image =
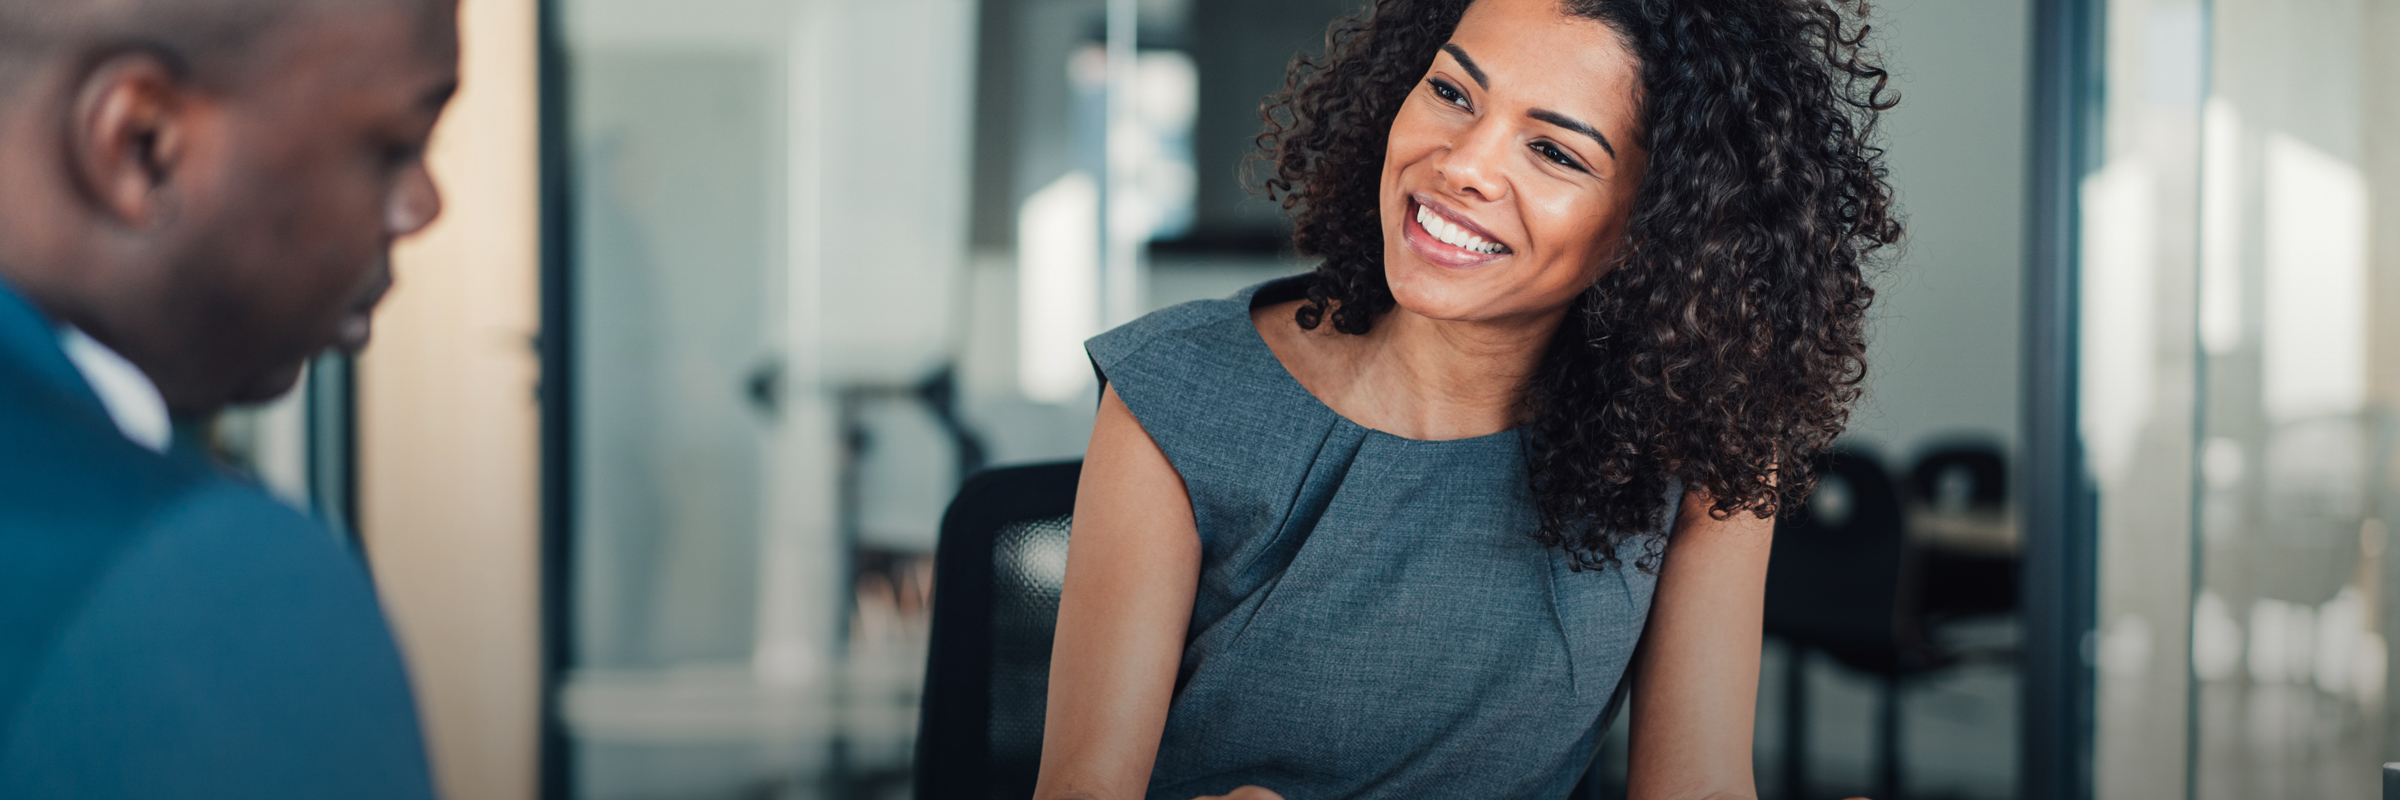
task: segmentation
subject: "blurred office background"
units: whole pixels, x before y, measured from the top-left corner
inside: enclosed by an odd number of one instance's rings
[[[399,280],[366,357],[322,360],[294,398],[218,422],[226,453],[362,542],[411,658],[442,783],[451,798],[874,798],[907,796],[929,632],[931,558],[945,503],[969,471],[1080,455],[1096,391],[1079,341],[1142,312],[1307,269],[1284,241],[1282,216],[1241,180],[1263,97],[1351,0],[463,0],[468,85],[434,147],[449,213],[400,253]],[[1778,571],[1756,741],[1765,797],[2366,797],[2398,742],[2388,703],[2387,522],[2400,513],[2400,202],[2400,127],[2398,6],[2373,0],[1900,0],[1875,7],[1874,25],[1904,101],[1882,128],[1911,238],[1878,281],[1870,387],[1836,473],[1778,537],[1778,558],[1833,530],[1889,545],[1850,574]],[[1810,578],[1884,587],[1865,611],[1810,607]],[[1868,646],[1822,639],[1822,614],[1874,614],[1888,635]],[[1622,781],[1622,725],[1594,767],[1603,794]]]

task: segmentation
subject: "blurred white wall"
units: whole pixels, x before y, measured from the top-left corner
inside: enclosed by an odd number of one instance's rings
[[[1889,467],[1903,471],[1922,446],[1957,434],[1979,435],[2013,452],[2019,426],[2021,307],[2026,184],[2029,5],[2025,0],[1899,0],[1875,5],[1872,20],[1902,103],[1883,117],[1888,163],[1908,229],[1900,258],[1875,283],[1879,293],[1871,310],[1868,396],[1850,426],[1852,437],[1879,445]]]

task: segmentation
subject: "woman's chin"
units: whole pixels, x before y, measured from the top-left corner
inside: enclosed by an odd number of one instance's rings
[[[1481,275],[1465,276],[1435,265],[1419,262],[1393,265],[1387,270],[1387,280],[1397,306],[1415,316],[1444,321],[1471,321],[1481,317],[1480,312],[1490,307],[1495,293],[1488,280],[1477,280]]]
[[[1491,322],[1545,318],[1571,304],[1589,279],[1577,281],[1524,271],[1525,264],[1510,259],[1479,270],[1454,270],[1403,256],[1386,260],[1386,280],[1397,306],[1414,316],[1449,322]]]

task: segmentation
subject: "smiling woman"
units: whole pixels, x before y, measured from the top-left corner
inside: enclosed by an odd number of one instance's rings
[[[1314,273],[1163,311],[1093,339],[1087,349],[1108,383],[1082,475],[1056,640],[1039,797],[1190,797],[1252,786],[1299,796],[1562,796],[1582,775],[1597,737],[1629,696],[1633,704],[1632,795],[1753,797],[1750,760],[1764,577],[1773,515],[1809,491],[1811,463],[1843,428],[1864,371],[1865,264],[1900,235],[1873,132],[1886,74],[1863,54],[1857,6],[1813,0],[1384,0],[1333,26],[1323,57],[1299,60],[1267,110],[1268,192],[1294,214],[1299,252],[1322,259]]]
[[[1429,96],[1467,116],[1477,113],[1457,72],[1492,104],[1580,98],[1614,137],[1550,108],[1522,108],[1523,149],[1606,190],[1644,193],[1614,210],[1618,229],[1592,235],[1560,230],[1558,238],[1610,251],[1588,255],[1594,271],[1561,332],[1592,346],[1554,349],[1530,392],[1531,424],[1552,435],[1537,443],[1535,478],[1555,478],[1543,496],[1545,538],[1636,528],[1668,463],[1717,487],[1715,509],[1772,508],[1804,497],[1809,481],[1794,462],[1774,488],[1766,477],[1790,455],[1819,451],[1840,431],[1863,374],[1863,311],[1872,294],[1859,267],[1876,249],[1899,239],[1879,150],[1870,143],[1887,75],[1861,52],[1867,28],[1846,28],[1841,7],[1826,3],[1775,2],[1675,4],[1573,0],[1550,13],[1604,23],[1615,46],[1577,50],[1510,40],[1486,46],[1494,55],[1527,62],[1529,85],[1494,88],[1450,26],[1466,3],[1383,2],[1372,16],[1344,22],[1325,58],[1298,63],[1260,141],[1272,150],[1275,172],[1266,187],[1295,213],[1300,250],[1323,259],[1297,322],[1313,330],[1330,311],[1336,330],[1365,334],[1411,282],[1387,270],[1387,251],[1440,259],[1392,241],[1427,228],[1398,224],[1391,181]],[[1621,58],[1622,84],[1581,87],[1561,58]],[[1616,540],[1578,541],[1602,560],[1614,559]],[[1511,184],[1522,193],[1547,189],[1562,179]],[[1369,179],[1386,182],[1373,197],[1360,190]],[[1513,205],[1537,212],[1554,207],[1519,199]],[[1396,65],[1433,60],[1423,74]],[[1578,140],[1597,156],[1573,156]],[[1610,139],[1627,144],[1622,163]]]

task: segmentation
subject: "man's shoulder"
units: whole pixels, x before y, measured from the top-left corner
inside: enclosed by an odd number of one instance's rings
[[[90,433],[76,419],[31,417],[0,407],[0,720],[5,715],[56,638],[125,568],[129,559],[166,550],[180,551],[181,562],[161,566],[197,573],[223,572],[226,562],[286,563],[298,559],[341,570],[340,546],[313,521],[255,489],[229,478],[199,458],[161,456],[136,447],[111,430]]]
[[[371,622],[380,627],[362,565],[323,527],[253,487],[213,474],[167,476],[131,471],[121,474],[131,486],[97,488],[83,482],[57,482],[44,499],[0,490],[0,720],[62,634],[102,603],[191,604],[199,595],[241,590],[263,605],[290,602],[328,591],[366,599]],[[124,620],[137,625],[150,624],[137,615]]]
[[[126,530],[191,490],[227,480],[200,459],[163,457],[129,441],[97,405],[84,401],[0,365],[0,536],[74,528]]]
[[[233,578],[265,568],[329,574],[333,586],[356,584],[355,592],[366,592],[364,577],[341,544],[305,516],[195,456],[161,456],[129,442],[101,417],[97,422],[71,405],[0,392],[0,722],[6,717],[63,632],[106,594],[138,590],[161,602],[175,586],[154,574],[142,577],[156,586],[125,586],[124,574],[138,562],[147,571]],[[314,583],[284,581],[279,591],[306,591]]]
[[[429,794],[416,719],[399,655],[360,559],[321,526],[252,486],[168,458],[120,459],[53,452],[68,465],[46,475],[47,491],[0,488],[0,796],[21,789],[75,796],[132,797],[156,794],[142,774],[171,775],[195,797],[359,795],[362,786],[382,786],[364,796],[423,797]],[[34,474],[23,452],[0,455],[0,483]],[[130,760],[156,769],[120,770]]]
[[[134,448],[131,453],[38,447],[0,449],[0,550],[34,546],[68,538],[123,545],[131,540],[186,529],[232,523],[286,530],[318,530],[321,526],[302,513],[196,455],[161,456]],[[0,445],[21,443],[0,436]]]
[[[143,540],[214,521],[284,529],[307,520],[230,480],[199,458],[161,456],[134,445],[102,420],[95,421],[69,405],[0,393],[0,704],[26,653],[35,648],[62,615],[69,614],[123,554]]]
[[[154,520],[178,504],[223,490],[222,479],[204,467],[144,451],[125,439],[71,403],[0,375],[0,715],[49,635],[77,606],[130,544],[160,532]]]

